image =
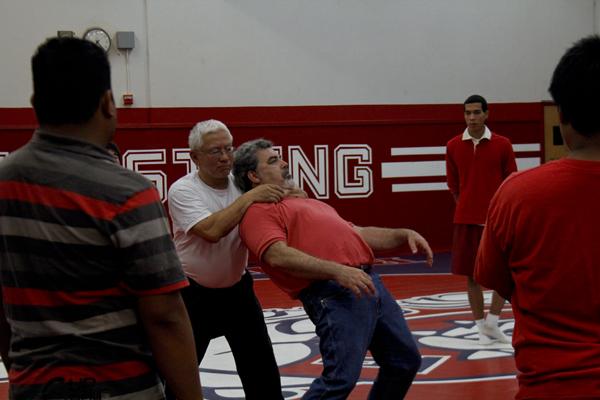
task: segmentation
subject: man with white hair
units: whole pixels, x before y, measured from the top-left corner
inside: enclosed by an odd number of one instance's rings
[[[247,208],[255,202],[278,202],[284,195],[284,191],[278,185],[265,185],[244,194],[236,187],[230,174],[233,161],[233,137],[225,124],[216,120],[206,120],[198,123],[190,132],[189,145],[192,159],[197,168],[174,183],[169,190],[169,210],[172,218],[175,244],[190,284],[182,293],[193,327],[198,363],[202,360],[211,339],[224,335],[229,343],[244,390],[246,399],[282,399],[280,377],[261,307],[254,293],[252,276],[246,270],[248,253],[239,236],[238,225]]]

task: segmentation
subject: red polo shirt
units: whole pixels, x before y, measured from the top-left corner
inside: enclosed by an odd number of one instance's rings
[[[454,224],[484,224],[489,203],[496,190],[506,177],[517,170],[515,158],[510,140],[503,136],[492,133],[490,140],[482,139],[476,147],[472,140],[463,140],[463,134],[457,135],[447,143],[446,155],[447,183],[450,190],[458,199],[453,220]]]

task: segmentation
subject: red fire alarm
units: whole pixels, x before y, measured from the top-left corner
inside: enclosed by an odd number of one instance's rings
[[[123,105],[130,106],[128,105],[133,105],[134,101],[133,96],[133,94],[123,94],[122,98],[123,100]]]

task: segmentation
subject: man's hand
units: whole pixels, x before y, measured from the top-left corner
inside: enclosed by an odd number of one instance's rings
[[[373,296],[377,293],[371,277],[361,269],[347,266],[340,266],[337,270],[334,278],[337,283],[353,292],[357,297],[361,297],[363,293]]]
[[[3,363],[7,372],[11,371],[10,370],[11,364],[11,360],[9,356],[10,342],[12,334],[10,326],[7,321],[4,311],[4,308],[2,300],[3,297],[1,287],[0,289],[0,354]]]
[[[428,243],[420,234],[413,230],[405,229],[406,233],[406,240],[412,253],[415,254],[420,251],[426,255],[428,265],[432,267],[433,259],[433,253]]]
[[[250,198],[252,202],[272,203],[279,202],[285,195],[285,190],[278,185],[270,184],[262,184],[252,189],[245,194]]]

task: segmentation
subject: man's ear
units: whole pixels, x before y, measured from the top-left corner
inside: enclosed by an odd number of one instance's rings
[[[578,135],[575,135],[575,131],[570,123],[565,120],[564,115],[559,106],[557,108],[559,119],[559,123],[560,133],[564,143],[564,147],[570,152],[573,147],[573,142],[574,138]]]
[[[248,171],[247,174],[248,179],[252,182],[252,183],[257,185],[261,183],[261,181],[256,172],[257,171]]]
[[[110,118],[108,119],[116,118],[116,106],[114,100],[113,94],[111,90],[106,90],[102,96],[100,102],[100,110],[102,114],[105,118]]]
[[[190,158],[196,166],[197,164],[198,166],[198,160],[196,152],[192,150],[190,150]]]
[[[559,118],[559,122],[562,124],[566,124],[562,110],[561,111],[560,107],[557,107],[558,114]]]

